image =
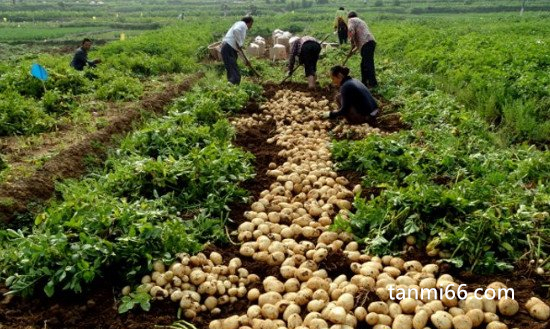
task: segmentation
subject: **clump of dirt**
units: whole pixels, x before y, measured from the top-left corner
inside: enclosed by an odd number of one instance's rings
[[[335,278],[343,274],[347,276],[349,280],[354,274],[350,267],[351,263],[352,263],[342,250],[335,251],[331,251],[325,259],[319,264],[319,268],[326,270],[330,278]]]
[[[140,108],[150,112],[160,113],[165,106],[174,98],[190,88],[194,82],[202,77],[204,73],[197,73],[182,83],[168,88],[160,93],[144,96],[139,104],[129,106],[123,111],[109,119],[109,124],[102,129],[87,136],[81,141],[71,145],[50,159],[39,169],[29,177],[20,178],[5,182],[0,187],[0,199],[5,201],[0,203],[0,222],[6,222],[12,227],[18,228],[21,223],[10,223],[16,216],[27,213],[29,204],[43,202],[52,197],[55,189],[55,182],[67,178],[76,178],[85,173],[87,168],[86,161],[91,157],[102,160],[105,158],[107,149],[113,142],[113,137],[127,133],[133,129],[135,123],[143,117]]]

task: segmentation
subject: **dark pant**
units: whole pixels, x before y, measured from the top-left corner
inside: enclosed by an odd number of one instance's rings
[[[237,63],[238,54],[236,50],[231,47],[227,42],[222,45],[221,51],[222,59],[227,72],[227,78],[229,82],[236,85],[240,84],[241,78],[239,70]]]
[[[371,115],[362,113],[353,106],[350,107],[348,112],[343,115],[347,122],[352,125],[357,125],[367,123],[372,127],[376,127],[376,116]],[[340,109],[342,103],[341,94],[337,93],[335,97],[335,102]],[[369,109],[370,113],[376,109]]]
[[[361,51],[361,58],[362,56],[361,65],[361,69],[362,81],[369,89],[378,85],[376,78],[374,60],[374,53],[376,45],[376,41],[369,41],[362,46]]]
[[[307,41],[302,45],[300,53],[300,62],[303,63],[305,71],[305,77],[312,76],[316,76],[316,65],[318,61],[320,52],[321,51],[321,47],[319,43],[314,41]]]
[[[347,27],[343,28],[338,28],[338,33],[339,43],[340,45],[346,43],[347,43],[348,37],[348,31]]]

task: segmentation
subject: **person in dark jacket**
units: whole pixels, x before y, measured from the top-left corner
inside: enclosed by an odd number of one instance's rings
[[[311,89],[315,88],[316,82],[316,74],[317,64],[321,50],[321,45],[315,38],[308,36],[304,36],[293,42],[291,49],[289,60],[287,76],[291,76],[294,70],[295,58],[298,57],[299,63],[304,65],[305,75],[308,80],[308,87]]]
[[[331,68],[331,78],[334,85],[340,88],[339,103],[340,109],[335,112],[325,112],[322,117],[333,119],[341,116],[345,117],[350,124],[358,124],[367,123],[372,126],[376,126],[376,117],[379,111],[377,103],[365,85],[360,81],[349,76],[349,68],[338,65]]]
[[[77,70],[82,71],[86,65],[94,68],[97,64],[101,63],[101,59],[96,59],[92,61],[88,61],[87,56],[92,44],[92,40],[85,38],[82,42],[80,46],[75,53],[70,65]]]

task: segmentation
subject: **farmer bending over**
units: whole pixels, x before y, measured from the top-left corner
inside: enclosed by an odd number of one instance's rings
[[[93,67],[102,62],[99,58],[92,61],[88,61],[87,56],[92,44],[92,40],[85,38],[82,42],[80,47],[76,51],[70,65],[77,70],[82,71],[86,65]]]
[[[299,63],[304,65],[305,75],[308,80],[308,87],[311,89],[315,88],[316,80],[316,68],[319,57],[321,46],[315,38],[308,36],[304,36],[293,42],[290,54],[287,76],[291,76],[294,70],[295,58],[298,57]]]
[[[323,114],[323,118],[335,118],[341,116],[345,117],[350,124],[358,124],[367,123],[372,126],[376,126],[376,117],[379,111],[377,103],[365,85],[361,82],[349,76],[349,68],[338,65],[331,68],[331,75],[332,83],[339,88],[339,96],[337,102],[340,108],[337,112],[327,112]]]
[[[233,25],[228,31],[223,39],[221,50],[222,59],[227,72],[227,78],[229,82],[236,85],[240,84],[241,78],[238,66],[237,65],[238,51],[242,52],[242,48],[246,37],[247,30],[251,28],[253,24],[253,17],[247,16],[240,21],[233,24]],[[251,65],[248,62],[247,65]]]

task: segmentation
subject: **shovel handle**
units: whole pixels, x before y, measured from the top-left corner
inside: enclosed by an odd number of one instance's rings
[[[240,51],[243,56],[243,57],[245,60],[246,64],[252,71],[257,77],[261,78],[261,77],[258,73],[252,66],[250,62],[244,52],[242,48],[240,48]]]

